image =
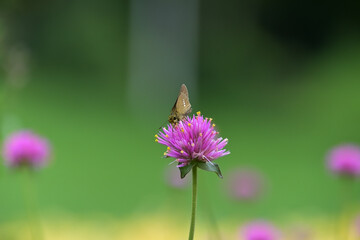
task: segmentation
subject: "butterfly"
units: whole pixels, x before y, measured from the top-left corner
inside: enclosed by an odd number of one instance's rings
[[[182,84],[177,98],[174,105],[168,118],[168,120],[171,124],[175,125],[180,121],[184,119],[192,110],[191,105],[189,101],[189,96],[187,88],[185,84]]]

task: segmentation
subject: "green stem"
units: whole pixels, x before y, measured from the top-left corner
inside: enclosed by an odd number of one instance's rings
[[[210,231],[209,229],[210,235],[211,236],[215,237],[213,238],[209,238],[212,239],[221,240],[221,236],[219,228],[214,212],[213,213],[211,202],[208,193],[208,189],[206,185],[206,183],[204,183],[202,189],[203,194],[202,192],[203,199],[206,199],[205,203],[204,201],[204,205],[205,211],[206,211],[208,216],[209,225]]]
[[[29,226],[31,234],[31,239],[34,240],[43,240],[43,239],[40,222],[39,221],[37,211],[36,197],[36,193],[31,170],[27,167],[25,167],[24,172],[23,184],[24,186],[24,198],[26,202],[26,206],[28,221]]]
[[[338,239],[341,240],[345,240],[349,239],[350,234],[348,229],[350,228],[350,224],[351,212],[353,212],[353,183],[354,179],[350,178],[345,178],[341,179],[341,202],[341,209],[340,222],[339,227],[340,225],[339,235],[340,235]]]
[[[189,240],[193,240],[194,239],[195,225],[195,220],[197,201],[197,166],[195,165],[192,170],[192,208],[191,220],[189,236]]]

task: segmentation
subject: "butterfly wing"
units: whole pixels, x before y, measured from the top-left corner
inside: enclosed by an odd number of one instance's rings
[[[187,115],[191,112],[191,105],[189,100],[189,96],[187,88],[185,85],[186,84],[182,84],[176,103],[174,107],[175,107],[180,119],[184,118]]]
[[[183,84],[182,83],[179,94],[171,111],[171,113],[169,117],[169,122],[175,124],[182,119],[191,112],[191,105],[189,101],[188,91],[186,86]]]

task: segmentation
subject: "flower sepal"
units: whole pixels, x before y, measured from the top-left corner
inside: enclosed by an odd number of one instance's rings
[[[217,174],[219,178],[223,178],[219,165],[213,162],[208,161],[206,162],[199,162],[197,163],[197,167],[198,167],[203,170],[216,173]]]
[[[180,173],[181,178],[183,179],[193,168],[193,167],[197,167],[201,169],[209,172],[213,172],[217,174],[219,178],[223,178],[219,165],[213,162],[208,162],[210,161],[205,162],[199,161],[193,160],[195,161],[191,161],[189,164],[185,165],[187,166],[179,167]]]
[[[190,163],[182,167],[179,167],[180,172],[180,176],[182,180],[191,170],[192,170],[195,165],[196,167],[197,162],[195,161],[191,161]]]

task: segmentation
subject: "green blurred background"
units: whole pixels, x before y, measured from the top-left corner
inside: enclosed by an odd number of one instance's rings
[[[340,6],[327,1],[184,1],[118,1],[114,0],[34,1],[13,0],[0,2],[0,38],[2,139],[10,132],[21,128],[30,129],[49,138],[53,147],[53,158],[50,165],[36,174],[39,205],[42,214],[58,211],[86,217],[100,214],[125,219],[134,214],[160,211],[166,206],[174,206],[167,211],[190,213],[190,188],[176,193],[165,184],[164,171],[171,160],[161,158],[165,147],[154,142],[154,135],[165,122],[182,83],[188,86],[193,109],[213,118],[222,136],[228,138],[230,155],[218,160],[225,178],[220,181],[215,174],[200,172],[199,215],[204,214],[203,203],[210,202],[218,219],[240,220],[250,217],[280,219],[293,215],[330,215],[337,212],[339,204],[339,182],[327,172],[324,159],[329,149],[341,143],[360,143],[360,27],[359,2],[349,1]],[[233,168],[250,167],[262,172],[267,182],[267,193],[255,204],[245,205],[231,200],[226,194],[227,175]],[[24,206],[22,194],[20,174],[2,167],[0,174],[0,221],[7,221],[21,218]]]

